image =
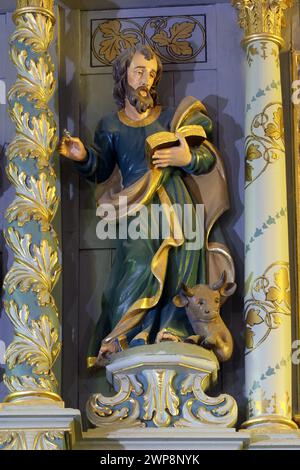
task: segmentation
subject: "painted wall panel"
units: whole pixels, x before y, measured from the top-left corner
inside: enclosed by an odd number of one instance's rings
[[[187,6],[181,7],[136,9],[126,10],[95,11],[83,12],[82,17],[81,29],[85,32],[82,36],[83,51],[81,65],[81,73],[110,73],[110,63],[118,54],[123,40],[129,44],[140,43],[149,44],[160,56],[167,70],[174,70],[174,67],[182,70],[214,68],[216,61],[216,50],[215,46],[216,22],[214,6]],[[169,47],[165,47],[168,42]]]
[[[104,370],[100,370],[97,374],[91,374],[86,367],[86,356],[91,334],[101,314],[101,301],[104,285],[107,278],[107,272],[110,270],[112,262],[112,254],[111,250],[80,250],[80,258],[79,315],[79,343],[78,358],[79,398],[78,407],[84,411],[86,402],[90,395],[101,388],[104,394],[109,393],[110,388],[106,381]],[[86,425],[84,412],[83,419],[84,425]]]
[[[230,193],[230,199],[231,209],[221,217],[222,230],[235,262],[236,273],[237,291],[233,297],[225,304],[223,311],[223,318],[233,334],[235,346],[233,355],[231,360],[222,365],[222,381],[223,389],[234,396],[239,406],[239,424],[245,419],[245,402],[243,394],[244,378],[244,326],[243,303],[244,277],[244,215],[243,211],[244,199],[244,153],[243,149],[244,105],[244,85],[245,81],[244,72],[244,53],[240,45],[243,33],[237,26],[235,10],[228,5],[216,5],[217,19],[217,83],[218,113],[217,117],[218,127],[218,145],[224,161]]]

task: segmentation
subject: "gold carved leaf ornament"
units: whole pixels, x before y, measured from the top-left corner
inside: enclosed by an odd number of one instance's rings
[[[10,55],[11,59],[18,71],[18,78],[14,85],[11,88],[8,94],[9,101],[14,96],[19,96],[27,95],[32,100],[36,102],[35,105],[41,108],[45,108],[47,103],[53,95],[55,89],[54,66],[46,61],[44,56],[40,56],[36,62],[32,59],[28,60],[28,52],[25,50],[20,50],[13,46],[10,51]]]
[[[59,277],[61,271],[61,267],[58,261],[58,251],[50,245],[47,240],[42,240],[40,246],[32,245],[32,254],[31,251],[31,234],[25,234],[24,238],[21,238],[18,232],[11,227],[9,227],[5,236],[7,243],[13,251],[15,255],[15,260],[10,270],[6,275],[4,282],[4,287],[7,288],[9,294],[12,294],[17,287],[22,292],[27,292],[31,289],[37,293],[37,298],[39,305],[43,306],[50,305],[55,307],[55,303],[51,293]]]
[[[151,40],[157,44],[162,47],[169,47],[172,52],[177,55],[192,56],[193,50],[189,42],[187,41],[182,41],[182,39],[186,39],[191,37],[191,35],[195,28],[195,23],[187,22],[182,22],[180,23],[175,23],[169,30],[169,34],[164,30],[157,33],[152,36]]]
[[[103,35],[105,39],[100,42],[99,55],[103,55],[108,62],[111,63],[113,62],[123,49],[126,49],[133,46],[139,42],[139,39],[136,34],[132,34],[132,33],[121,30],[121,22],[117,20],[110,20],[99,25],[99,28]]]
[[[38,53],[46,51],[49,47],[53,39],[54,33],[53,22],[50,18],[43,15],[35,15],[31,13],[27,13],[23,15],[17,16],[15,20],[16,28],[15,32],[11,35],[10,42],[17,41],[25,44],[33,49],[33,51]]]
[[[7,174],[9,179],[16,189],[16,197],[13,202],[8,208],[5,216],[10,224],[13,220],[17,220],[19,226],[23,226],[24,224],[32,219],[39,221],[41,225],[41,231],[49,231],[51,227],[50,223],[54,217],[58,207],[59,201],[56,191],[56,187],[49,184],[49,179],[45,173],[41,173],[38,181],[33,175],[27,182],[27,176],[25,172],[20,173],[17,167],[11,163],[7,166]]]
[[[11,393],[22,392],[28,390],[32,391],[33,390],[48,391],[56,393],[58,388],[58,383],[56,378],[52,371],[51,371],[45,375],[41,375],[37,378],[28,375],[16,376],[12,375],[8,376],[9,375],[4,374],[3,380],[5,385]]]
[[[37,320],[30,320],[30,312],[27,305],[23,305],[19,311],[18,306],[13,300],[9,302],[5,301],[4,304],[5,310],[15,329],[15,337],[7,349],[5,355],[6,363],[11,370],[17,364],[25,362],[33,367],[33,373],[38,374],[47,374],[53,365],[60,351],[61,345],[59,341],[58,333],[47,315],[43,315]]]
[[[36,436],[34,440],[33,449],[36,450],[58,450],[60,449],[59,445],[57,441],[63,441],[64,439],[64,432],[62,431],[46,431],[48,432],[42,431],[44,432],[39,432]]]
[[[10,111],[11,119],[15,122],[17,134],[13,141],[8,147],[7,152],[10,160],[17,156],[24,160],[29,157],[37,159],[37,167],[41,169],[49,166],[49,160],[56,147],[57,141],[56,128],[49,120],[48,114],[44,112],[38,117],[30,117],[29,113],[25,112],[22,105],[16,102]]]
[[[6,430],[8,431],[0,431],[0,444],[2,447],[1,451],[2,450],[26,450],[27,448],[27,444],[25,434],[22,430],[22,432],[14,431],[10,431]]]

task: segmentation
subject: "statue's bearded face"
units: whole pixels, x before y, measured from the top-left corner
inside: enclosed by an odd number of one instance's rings
[[[131,105],[134,106],[139,113],[143,113],[153,106],[153,100],[150,91],[156,77],[157,71],[157,62],[155,57],[149,60],[146,59],[141,53],[137,52],[134,56],[127,71],[126,97]]]

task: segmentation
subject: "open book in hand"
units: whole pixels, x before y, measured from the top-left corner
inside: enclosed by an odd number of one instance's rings
[[[178,137],[175,133],[166,131],[161,131],[163,132],[158,132],[147,137],[145,144],[145,148],[146,156],[149,162],[152,168],[152,157],[155,151],[180,145],[180,141]],[[206,139],[206,134],[202,126],[198,125],[188,125],[180,127],[177,131],[177,134],[179,134],[186,139],[186,141],[189,147],[195,147],[200,146],[204,139]]]

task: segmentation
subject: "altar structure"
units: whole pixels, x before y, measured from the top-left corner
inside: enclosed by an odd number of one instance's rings
[[[6,155],[6,181],[2,175],[1,213],[4,235],[1,252],[4,310],[0,320],[0,336],[3,367],[0,410],[0,449],[161,449],[163,440],[164,449],[300,449],[299,314],[299,255],[298,216],[299,101],[297,94],[300,70],[297,39],[300,28],[298,6],[291,1],[261,0],[204,3],[190,0],[188,9],[180,0],[166,0],[157,8],[128,1],[121,7],[122,2],[90,1],[17,0],[12,12],[9,4],[0,11],[0,51],[9,50],[10,60],[0,66],[0,124],[0,147]],[[224,312],[224,319],[233,333],[236,350],[231,361],[221,367],[214,353],[196,345],[169,342],[132,348],[116,354],[103,371],[93,375],[83,366],[87,341],[107,271],[112,263],[114,246],[95,239],[93,191],[87,184],[79,184],[78,177],[65,162],[60,166],[55,154],[58,137],[65,128],[88,139],[97,118],[111,109],[110,86],[111,64],[122,45],[140,41],[156,47],[165,65],[166,77],[162,84],[165,103],[178,104],[183,95],[200,93],[218,123],[214,136],[225,155],[232,197],[231,215],[224,219],[226,233],[230,235],[237,272],[238,293]]]

